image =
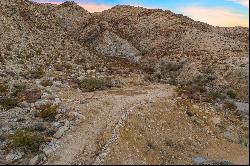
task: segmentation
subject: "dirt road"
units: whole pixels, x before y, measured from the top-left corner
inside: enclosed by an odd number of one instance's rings
[[[228,160],[235,164],[247,164],[249,159],[247,149],[242,147],[238,144],[232,143],[222,138],[217,129],[212,127],[215,125],[209,120],[215,116],[223,120],[223,116],[217,113],[210,111],[197,109],[197,113],[194,111],[197,116],[190,117],[183,110],[181,105],[178,105],[177,100],[173,100],[175,94],[174,87],[167,85],[151,85],[149,86],[142,86],[89,93],[85,93],[75,90],[66,90],[58,94],[67,108],[71,110],[76,110],[85,116],[78,125],[72,127],[60,141],[60,147],[52,155],[48,156],[47,164],[93,164],[97,165],[102,164],[192,164],[192,157],[201,155],[215,159],[222,160]],[[214,147],[214,142],[222,142],[218,145]],[[198,114],[202,111],[202,115]]]

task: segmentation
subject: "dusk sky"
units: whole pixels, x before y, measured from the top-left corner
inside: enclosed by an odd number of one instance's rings
[[[191,17],[192,19],[208,23],[215,26],[242,26],[249,27],[249,0],[73,0],[87,10],[91,12],[99,12],[110,8],[114,6],[119,4],[126,5],[140,6],[148,8],[159,8],[165,10],[170,10],[176,13],[185,15]],[[66,1],[64,0],[32,0],[41,3],[48,3],[59,4]]]

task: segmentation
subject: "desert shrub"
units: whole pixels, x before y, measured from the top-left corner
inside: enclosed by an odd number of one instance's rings
[[[18,102],[16,98],[10,97],[4,97],[0,99],[0,104],[3,108],[8,109],[10,109],[16,107],[18,104]]]
[[[224,95],[222,92],[218,91],[209,91],[207,97],[211,100],[217,100],[218,99],[222,100],[226,99],[225,93]]]
[[[27,88],[26,84],[22,83],[17,84],[13,85],[12,96],[17,96],[18,94],[19,93],[23,91]]]
[[[48,105],[45,105],[40,108],[39,107],[40,111],[38,114],[38,117],[40,117],[46,120],[52,121],[54,120],[56,115],[58,114],[57,110],[57,106],[55,106],[51,104],[46,104]]]
[[[144,74],[144,80],[147,81],[153,82],[154,81],[154,77],[152,75],[148,74]]]
[[[161,61],[160,65],[160,69],[161,73],[165,74],[163,73],[173,72],[177,71],[183,67],[183,63],[180,63],[168,61]]]
[[[43,140],[43,136],[40,134],[31,129],[18,129],[14,134],[10,135],[10,144],[11,148],[20,149],[21,149],[26,152],[35,152],[39,151],[39,146],[44,142]]]
[[[238,109],[237,108],[237,107],[233,101],[224,101],[224,103],[223,104],[225,109],[234,110]]]
[[[56,71],[63,71],[64,68],[62,64],[55,64],[54,67]]]
[[[225,109],[234,111],[234,110],[238,109],[237,108],[236,104],[232,101],[225,100],[227,101],[224,101],[223,105]]]
[[[191,99],[199,100],[203,94],[207,91],[205,87],[206,86],[204,86],[200,84],[191,84],[187,85],[178,87],[177,91],[178,95],[182,95],[183,94],[190,98]]]
[[[29,90],[24,90],[19,92],[18,94],[17,92],[17,97],[19,101],[26,101],[30,103],[35,102],[39,99],[41,99],[42,94],[41,90],[35,89],[27,89]]]
[[[82,80],[77,80],[77,83],[80,89],[82,89],[84,91],[91,92],[97,90],[102,90],[112,87],[112,86],[111,82],[104,78],[103,79],[99,78],[95,78],[89,77],[90,78],[86,78]]]
[[[45,87],[50,86],[54,85],[53,84],[53,82],[49,80],[42,80],[40,84]]]
[[[4,94],[8,92],[8,88],[9,88],[7,84],[5,83],[1,83],[0,81],[0,94],[3,93]]]
[[[30,74],[30,78],[38,79],[43,77],[45,73],[43,69],[40,67],[38,68],[37,68],[33,70],[31,70],[29,74]]]
[[[234,99],[236,98],[236,92],[234,90],[230,89],[225,93],[231,98]]]

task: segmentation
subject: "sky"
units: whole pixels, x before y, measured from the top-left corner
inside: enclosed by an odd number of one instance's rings
[[[185,15],[197,21],[201,21],[215,26],[229,27],[240,26],[249,27],[249,0],[73,0],[78,4],[90,12],[100,12],[111,8],[116,5],[128,5],[139,6],[153,9],[157,8],[165,10],[170,10],[176,13]],[[59,4],[64,2],[67,0],[32,0],[41,3],[48,3]]]

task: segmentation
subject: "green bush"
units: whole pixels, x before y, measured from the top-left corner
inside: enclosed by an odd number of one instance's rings
[[[226,98],[226,96],[222,93],[218,91],[210,91],[208,94],[208,98],[212,100],[218,100],[216,99],[225,100]]]
[[[14,87],[12,94],[12,96],[17,96],[18,94],[19,93],[25,90],[27,87],[24,83],[18,83],[20,84],[16,84],[12,87]]]
[[[34,70],[31,70],[30,73],[29,72],[31,78],[38,79],[43,77],[45,73],[43,69],[41,67]]]
[[[237,98],[236,97],[236,95],[235,91],[230,89],[231,90],[229,90],[226,92],[229,97],[233,99]]]
[[[39,112],[38,116],[46,120],[52,121],[54,120],[56,115],[58,114],[57,110],[57,106],[51,105],[52,104],[48,104],[46,105],[45,105],[40,108],[40,112]]]
[[[235,111],[237,108],[236,104],[232,101],[230,101],[226,100],[225,102],[224,100],[223,106],[224,104],[224,108],[230,110]]]
[[[86,78],[82,80],[77,80],[77,83],[80,89],[84,90],[82,91],[91,92],[97,90],[102,90],[112,87],[111,83],[106,79],[92,78],[91,76],[90,78]]]
[[[18,102],[16,98],[10,97],[2,97],[4,98],[0,99],[0,105],[2,105],[2,107],[6,109],[10,109],[16,107],[18,104]]]
[[[0,93],[4,93],[4,94],[8,92],[8,85],[4,83],[1,83],[0,81]]]
[[[50,86],[54,85],[53,84],[53,82],[49,80],[42,80],[40,84],[45,87]]]
[[[40,134],[30,129],[18,129],[14,134],[10,135],[10,146],[14,148],[19,148],[25,151],[26,152],[35,152],[39,151],[39,147],[44,141],[43,136]]]

